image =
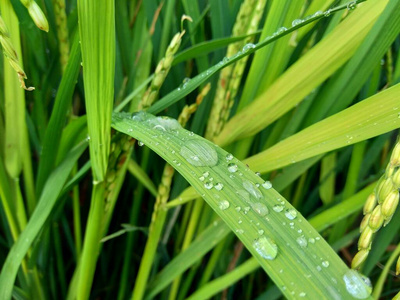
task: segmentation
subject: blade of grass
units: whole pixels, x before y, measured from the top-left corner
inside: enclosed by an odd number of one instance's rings
[[[400,84],[397,85],[356,104],[345,110],[321,121],[286,139],[272,147],[243,161],[251,166],[256,166],[259,172],[264,173],[293,163],[308,158],[359,142],[395,129],[400,127],[400,119],[397,110],[400,109],[398,103],[398,96],[400,89]]]
[[[67,179],[73,167],[87,146],[87,143],[82,143],[71,151],[63,162],[54,171],[50,176],[44,187],[37,206],[30,219],[25,229],[21,234],[16,242],[12,247],[3,265],[0,276],[0,299],[10,299],[15,279],[19,268],[22,261],[36,237],[39,233],[50,214]]]
[[[334,31],[309,51],[299,60],[294,64],[267,90],[263,93],[247,107],[237,114],[228,122],[219,136],[215,140],[218,145],[227,145],[233,141],[253,135],[263,129],[292,108],[347,61],[354,53],[375,22],[386,5],[387,1],[371,1],[366,3],[355,11],[344,21],[336,27]],[[346,30],[351,27],[353,30]]]
[[[140,113],[133,116],[126,114],[114,114],[112,125],[116,130],[121,131],[143,142],[173,165],[202,195],[206,201],[212,208],[227,224],[235,233],[268,274],[287,296],[305,294],[311,298],[322,298],[328,295],[332,297],[345,297],[349,295],[343,278],[349,270],[343,262],[305,219],[273,189],[262,181],[260,177],[251,171],[244,165],[232,157],[225,151],[197,136],[177,126],[176,121],[170,120],[164,123],[162,118],[156,118],[146,113]],[[227,169],[229,162],[238,165],[238,175],[230,173]],[[327,260],[330,264],[329,268],[317,268],[321,262]],[[283,211],[277,212],[271,208],[276,205],[281,205]],[[314,239],[314,245],[311,241],[308,246],[308,238]],[[212,177],[214,181],[208,181],[208,176]],[[290,226],[299,230],[290,230],[288,222]],[[259,189],[256,185],[265,184]],[[160,132],[159,126],[165,127]],[[360,289],[365,289],[360,282]],[[273,212],[269,213],[268,205]],[[157,136],[157,142],[153,139]],[[205,176],[203,182],[201,176]],[[297,233],[301,229],[302,234]]]

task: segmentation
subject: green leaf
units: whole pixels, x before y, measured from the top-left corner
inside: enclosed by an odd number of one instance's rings
[[[317,232],[285,199],[245,165],[224,150],[204,139],[182,128],[176,120],[153,116],[143,112],[132,115],[126,114],[113,114],[112,125],[116,130],[126,133],[144,143],[161,156],[182,174],[189,183],[201,194],[204,199],[238,237],[263,268],[287,297],[307,295],[310,299],[320,299],[326,297],[348,298],[352,289],[347,290],[344,279],[349,273],[349,269]],[[364,292],[366,289],[359,279],[356,283]]]
[[[0,299],[10,299],[15,279],[19,268],[30,247],[39,233],[51,212],[66,181],[73,167],[87,146],[87,142],[81,144],[72,150],[64,161],[60,165],[50,176],[45,185],[37,206],[34,211],[26,227],[10,250],[3,265],[0,276]]]
[[[400,91],[400,84],[397,85],[356,104],[345,110],[321,121],[282,141],[272,147],[243,161],[251,166],[256,166],[259,172],[263,173],[336,149],[353,144],[390,131],[400,127],[399,109],[400,109],[398,98]]]

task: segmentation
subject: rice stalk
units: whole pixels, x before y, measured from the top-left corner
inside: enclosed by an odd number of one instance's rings
[[[210,113],[210,117],[205,136],[212,141],[216,135],[218,135],[229,116],[230,110],[233,104],[243,73],[248,57],[248,55],[234,64],[228,66],[221,70],[215,96],[213,102],[214,104]],[[263,14],[266,0],[247,0],[242,3],[232,31],[232,37],[240,36],[249,34],[257,30],[259,22]],[[250,36],[243,41],[235,43],[229,45],[227,50],[226,57],[228,58],[236,54],[240,51],[247,51],[254,47],[254,45],[250,43],[254,40],[254,36]]]
[[[65,9],[65,0],[53,0],[53,5],[55,18],[57,35],[59,47],[61,69],[64,74],[64,72],[68,61],[70,48],[69,41],[69,36],[67,22],[67,18]]]

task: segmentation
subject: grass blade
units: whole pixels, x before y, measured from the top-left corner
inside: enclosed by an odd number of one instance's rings
[[[133,116],[126,114],[113,114],[112,126],[117,130],[128,134],[144,143],[164,158],[182,174],[212,208],[227,224],[235,233],[254,257],[287,297],[306,295],[310,298],[339,297],[344,298],[349,297],[349,292],[344,281],[350,273],[347,267],[317,232],[289,203],[258,176],[224,150],[185,130],[174,119],[157,118],[146,113],[138,113]],[[367,290],[357,278],[356,283],[364,293],[364,298],[368,297]],[[227,166],[232,163],[237,165],[237,172],[230,173]],[[319,265],[326,260],[331,267],[327,268]],[[157,136],[157,142],[153,139]]]

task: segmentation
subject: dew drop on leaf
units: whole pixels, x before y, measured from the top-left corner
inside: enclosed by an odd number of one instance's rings
[[[218,205],[221,210],[225,210],[229,208],[230,204],[227,200],[222,200],[218,202]]]
[[[267,188],[267,190],[272,188],[272,183],[269,181],[265,181],[262,185],[266,190]]]
[[[261,216],[264,216],[268,214],[269,212],[269,211],[266,205],[262,204],[264,203],[256,202],[258,203],[252,203],[251,206],[254,211]]]
[[[362,275],[355,270],[349,270],[344,274],[343,279],[345,283],[347,291],[355,298],[360,299],[364,299],[369,297],[372,291],[371,284],[368,278]]]
[[[226,156],[226,160],[229,161],[230,161],[234,158],[232,154],[228,153]]]
[[[229,163],[228,166],[228,170],[230,173],[234,173],[237,172],[238,168],[238,167],[237,165],[233,163]]]
[[[259,255],[265,259],[270,260],[272,260],[276,258],[278,252],[278,248],[274,241],[271,239],[267,237],[260,237],[254,241],[252,245],[253,247]]]
[[[288,209],[285,211],[285,215],[288,219],[293,220],[297,217],[297,211],[295,209],[291,208],[292,209]]]
[[[273,206],[273,210],[276,212],[281,212],[284,208],[284,206],[276,204],[276,205]]]
[[[243,186],[249,194],[253,196],[257,199],[262,199],[263,197],[262,193],[261,192],[256,186],[255,184],[247,180],[246,180],[244,181],[243,182]]]

